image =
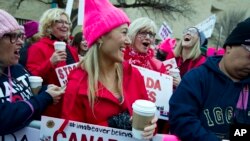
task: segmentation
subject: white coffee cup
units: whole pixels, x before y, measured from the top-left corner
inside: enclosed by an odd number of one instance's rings
[[[132,106],[133,110],[132,127],[132,131],[133,137],[138,139],[142,139],[142,134],[146,126],[151,124],[151,120],[154,118],[156,110],[156,106],[155,103],[152,102],[147,100],[136,100],[133,104]]]
[[[169,75],[176,78],[182,78],[180,77],[180,73],[179,69],[169,69]]]
[[[57,52],[57,50],[64,51],[65,51],[66,47],[66,43],[61,41],[58,41],[54,42],[54,47]]]
[[[41,77],[37,76],[30,76],[29,79],[30,84],[33,94],[38,94],[38,93],[40,90],[42,86],[43,79]]]

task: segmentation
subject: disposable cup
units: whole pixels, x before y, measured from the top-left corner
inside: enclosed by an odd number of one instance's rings
[[[37,76],[30,76],[29,79],[30,84],[31,88],[32,91],[34,95],[38,94],[38,93],[40,90],[42,85],[43,79],[41,77]]]
[[[151,120],[154,118],[156,110],[156,106],[153,102],[146,100],[136,100],[133,104],[132,106],[133,110],[132,127],[132,131],[133,137],[138,139],[142,139],[142,133],[144,130],[144,129],[146,126],[151,124]]]
[[[64,51],[65,51],[66,47],[66,43],[61,41],[58,41],[54,42],[54,47],[57,52],[57,50]]]

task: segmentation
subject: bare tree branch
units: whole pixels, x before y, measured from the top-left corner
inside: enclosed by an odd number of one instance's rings
[[[134,3],[130,4],[127,3],[126,0],[117,0],[117,3],[119,4],[115,4],[116,7],[129,8],[142,8],[146,12],[149,10],[153,10],[153,11],[162,13],[162,14],[164,18],[169,17],[175,19],[175,16],[173,15],[179,15],[189,19],[190,15],[195,13],[196,12],[192,9],[190,0],[135,0]]]
[[[17,9],[19,9],[21,4],[24,0],[21,0],[18,2]]]

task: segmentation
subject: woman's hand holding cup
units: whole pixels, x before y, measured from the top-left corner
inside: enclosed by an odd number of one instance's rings
[[[147,140],[153,138],[155,131],[155,130],[157,126],[157,122],[158,120],[157,116],[153,116],[155,117],[151,120],[151,125],[148,126],[144,128],[144,130],[142,134],[143,138]]]

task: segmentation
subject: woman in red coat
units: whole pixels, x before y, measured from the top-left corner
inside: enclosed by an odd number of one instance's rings
[[[78,62],[78,54],[76,49],[70,46],[66,42],[68,38],[70,30],[70,21],[69,17],[64,10],[56,8],[47,10],[41,17],[39,26],[40,30],[39,33],[42,36],[40,40],[29,47],[26,67],[32,75],[41,76],[43,79],[44,84],[54,84],[60,86],[59,80],[58,80],[55,69],[63,66]],[[56,104],[58,105],[53,105],[48,107],[44,114],[45,115],[55,117],[61,117],[61,103]],[[66,51],[55,51],[54,46],[54,41],[64,41],[66,44]]]
[[[180,75],[181,77],[186,73],[192,69],[199,66],[205,62],[206,61],[206,57],[202,55],[201,48],[203,46],[208,43],[203,32],[201,32],[195,27],[189,27],[183,31],[183,37],[179,45],[177,46],[176,47],[174,51],[178,68],[180,71]],[[175,87],[177,87],[179,84],[181,80],[174,77],[173,82]]]
[[[166,70],[162,62],[155,58],[155,54],[153,49],[151,47],[155,42],[156,31],[157,29],[156,24],[150,19],[146,17],[142,17],[137,19],[133,21],[129,27],[129,29],[128,34],[132,42],[131,46],[127,46],[124,52],[124,59],[128,61],[129,63],[152,70],[162,73],[166,73]]]
[[[126,63],[123,63],[123,54],[122,50],[130,41],[127,35],[129,19],[123,11],[113,6],[108,0],[104,0],[100,3],[99,0],[85,0],[84,32],[84,36],[88,44],[89,49],[88,51],[80,63],[77,69],[72,71],[69,76],[63,104],[63,113],[62,117],[66,119],[89,123],[97,125],[113,127],[115,128],[131,130],[131,122],[130,118],[132,114],[132,103],[139,99],[148,99],[143,78],[137,69]],[[149,139],[153,137],[156,126],[157,118],[154,118],[149,125],[144,128],[143,136],[145,139]]]

